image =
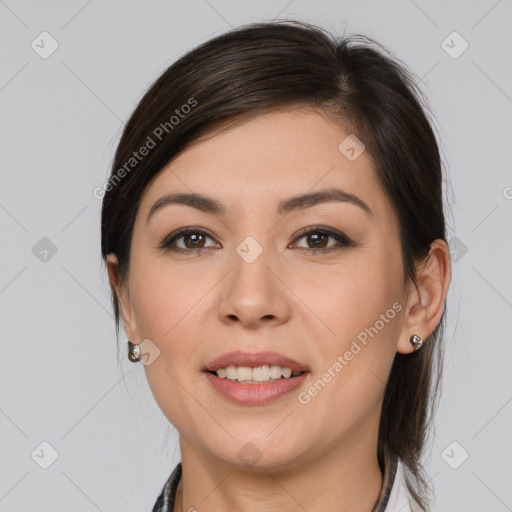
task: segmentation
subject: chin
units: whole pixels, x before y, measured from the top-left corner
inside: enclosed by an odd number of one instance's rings
[[[252,435],[253,436],[237,435],[233,432],[235,438],[228,444],[224,444],[216,449],[211,450],[219,458],[227,464],[239,468],[244,467],[255,472],[272,470],[273,471],[288,468],[298,463],[299,459],[303,459],[305,456],[303,442],[300,441],[299,436],[295,439],[286,438],[277,436],[272,440],[264,434],[260,437]]]

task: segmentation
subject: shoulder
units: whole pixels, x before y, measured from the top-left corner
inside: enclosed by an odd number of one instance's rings
[[[411,498],[406,487],[403,463],[399,459],[393,485],[385,511],[386,512],[412,512],[411,505],[410,506]]]

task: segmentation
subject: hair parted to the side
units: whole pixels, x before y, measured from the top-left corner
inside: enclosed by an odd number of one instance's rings
[[[416,266],[428,257],[430,245],[436,239],[446,240],[443,200],[443,168],[435,135],[426,113],[429,108],[411,73],[399,60],[373,39],[360,35],[337,37],[315,25],[292,19],[244,25],[207,41],[184,55],[161,74],[144,95],[126,124],[115,154],[109,185],[105,191],[102,208],[101,245],[103,261],[113,252],[117,257],[122,281],[128,276],[133,226],[142,194],[160,171],[186,148],[221,129],[225,129],[263,113],[289,107],[312,107],[336,120],[340,125],[363,141],[375,167],[376,176],[397,215],[399,223],[405,282],[416,280]],[[421,459],[438,400],[442,372],[443,354],[442,346],[446,308],[438,325],[420,350],[407,355],[396,354],[386,388],[379,430],[379,459],[383,456],[384,445],[404,463],[407,487],[413,499],[412,509],[430,510],[431,490]],[[118,299],[112,285],[112,298],[118,336],[120,315]],[[143,157],[127,167],[134,152],[145,145],[148,149]]]

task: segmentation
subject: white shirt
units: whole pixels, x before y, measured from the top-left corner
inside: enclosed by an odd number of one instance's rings
[[[384,512],[411,512],[410,501],[410,497],[406,485],[404,477],[404,471],[402,462],[398,460],[398,464],[394,482],[388,502]]]

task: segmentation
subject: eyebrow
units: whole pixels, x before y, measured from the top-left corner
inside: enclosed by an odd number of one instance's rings
[[[373,212],[365,202],[357,196],[337,188],[331,188],[319,191],[294,196],[279,203],[277,210],[277,214],[282,215],[293,211],[306,209],[321,203],[332,202],[338,202],[349,203],[357,206],[364,210],[369,216],[373,216]],[[212,215],[224,215],[227,211],[225,206],[217,200],[197,193],[169,193],[158,199],[152,206],[146,218],[146,225],[154,213],[168,205],[175,204],[182,204]]]

